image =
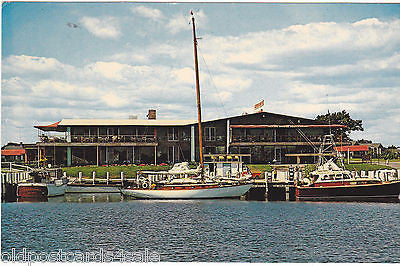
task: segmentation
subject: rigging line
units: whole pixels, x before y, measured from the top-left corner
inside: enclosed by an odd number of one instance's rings
[[[202,53],[200,53],[200,57],[201,57],[206,67],[207,71],[208,72],[212,83],[218,94],[220,93],[216,85],[215,84],[213,77],[203,56],[202,57]],[[228,115],[225,108],[223,103],[222,102],[220,97],[217,97],[223,110],[226,117],[228,117]],[[199,48],[199,44],[197,47],[198,47],[201,52],[200,46]]]
[[[331,125],[330,117],[329,106],[329,93],[328,88],[326,88],[327,92],[326,96],[327,98],[326,97],[328,109],[328,124]],[[329,129],[329,134],[332,135],[332,130],[330,126]]]
[[[318,149],[312,142],[305,134],[301,129],[297,128],[294,129],[299,133],[299,135],[302,137],[314,148],[314,151],[317,151]],[[294,125],[296,124],[291,120],[289,118],[289,122]]]

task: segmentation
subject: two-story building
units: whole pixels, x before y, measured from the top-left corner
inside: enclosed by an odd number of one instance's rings
[[[46,157],[46,161],[55,165],[79,165],[90,164],[95,165],[133,163],[137,164],[144,163],[173,163],[183,161],[199,161],[198,126],[196,120],[158,120],[153,115],[148,120],[128,119],[121,120],[111,119],[64,119],[50,125],[38,126],[40,140],[37,145],[41,155]],[[322,136],[329,133],[329,128],[343,126],[325,124],[316,120],[264,112],[260,112],[202,122],[204,154],[218,154],[231,153],[252,155],[246,157],[253,163],[279,163],[314,162],[317,152],[314,148],[321,144]]]

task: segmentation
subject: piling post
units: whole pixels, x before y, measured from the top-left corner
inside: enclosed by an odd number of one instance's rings
[[[268,201],[268,178],[269,172],[265,172],[264,174],[265,180],[265,201]]]
[[[121,183],[122,187],[124,183],[124,174],[125,173],[121,172]]]
[[[82,172],[78,172],[78,180],[80,184],[82,181]]]
[[[94,170],[92,173],[92,178],[93,186],[95,183],[95,179],[96,173]]]
[[[106,172],[107,186],[109,183],[109,172]]]
[[[285,187],[285,200],[288,201],[289,201],[290,197],[289,191],[289,187],[287,184]]]

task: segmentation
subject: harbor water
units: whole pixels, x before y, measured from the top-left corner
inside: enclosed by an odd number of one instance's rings
[[[114,254],[122,251],[129,252],[152,252],[158,254],[161,261],[180,262],[343,262],[367,262],[400,263],[400,205],[395,203],[318,203],[296,202],[270,202],[235,200],[167,200],[159,201],[124,199],[119,194],[82,194],[53,198],[46,202],[29,203],[25,202],[2,203],[1,214],[2,223],[1,238],[2,260],[8,260],[3,254],[11,254],[12,250],[17,253],[24,251],[40,253],[45,252],[96,252],[100,250]],[[113,259],[118,261],[118,255]]]

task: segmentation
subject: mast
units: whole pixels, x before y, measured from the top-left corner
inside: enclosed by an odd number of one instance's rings
[[[194,50],[195,69],[196,79],[196,83],[197,99],[198,119],[199,139],[200,162],[201,164],[201,176],[203,179],[204,164],[203,159],[202,140],[202,136],[201,117],[201,113],[200,92],[199,73],[198,66],[197,47],[197,43],[195,27],[195,20],[194,16],[193,11],[191,11],[192,19],[193,32]]]

